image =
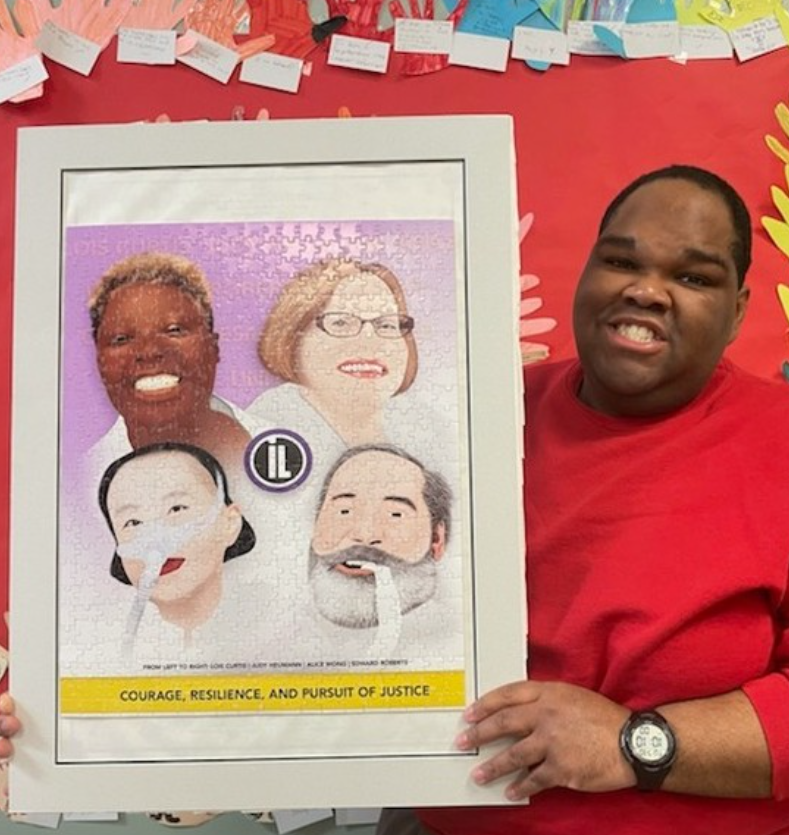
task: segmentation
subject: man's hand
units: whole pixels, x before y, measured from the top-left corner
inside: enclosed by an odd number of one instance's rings
[[[507,799],[521,800],[547,788],[561,787],[590,792],[612,791],[636,785],[635,775],[619,750],[619,732],[630,714],[629,710],[594,692],[574,685],[551,682],[522,681],[505,685],[490,692],[468,708],[464,717],[471,725],[457,740],[458,747],[465,751],[497,740],[510,739],[510,746],[478,767],[472,776],[476,783],[486,784],[503,776],[515,774],[516,778],[506,789]]]
[[[3,693],[0,697],[0,759],[9,759],[13,753],[13,745],[10,739],[13,736],[21,729],[21,724],[15,713],[15,706],[13,700],[8,693]]]

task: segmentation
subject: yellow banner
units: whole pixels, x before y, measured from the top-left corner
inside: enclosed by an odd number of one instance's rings
[[[247,675],[243,676],[195,676],[104,678],[67,678],[60,681],[60,710],[62,715],[215,713],[220,712],[341,711],[382,709],[462,707],[466,701],[464,671],[426,671],[392,673]]]

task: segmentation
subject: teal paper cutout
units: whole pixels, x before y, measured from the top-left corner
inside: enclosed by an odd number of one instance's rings
[[[593,29],[594,35],[607,47],[618,56],[623,58],[627,57],[625,52],[623,40],[616,32],[600,24],[594,24]]]
[[[514,27],[539,8],[534,0],[471,0],[456,31],[494,37],[511,39]]]

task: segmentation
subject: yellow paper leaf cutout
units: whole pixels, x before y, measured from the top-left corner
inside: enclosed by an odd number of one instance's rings
[[[789,150],[784,146],[774,137],[769,134],[765,136],[765,141],[769,149],[785,164],[789,164]]]
[[[789,286],[782,284],[778,284],[776,289],[784,314],[789,322]]]
[[[777,186],[771,186],[771,194],[774,203],[784,221],[789,222],[789,197],[782,189]]]
[[[780,126],[786,135],[789,136],[789,107],[781,101],[775,106],[775,116]]]
[[[761,217],[762,224],[775,245],[781,250],[783,254],[789,258],[789,226],[785,223],[769,216]]]

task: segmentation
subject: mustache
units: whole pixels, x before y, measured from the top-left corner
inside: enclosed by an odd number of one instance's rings
[[[395,557],[388,552],[374,546],[356,545],[324,555],[319,555],[311,550],[311,555],[315,561],[323,565],[328,569],[349,561],[354,562],[364,562],[387,567],[395,570],[403,568],[403,561]]]

